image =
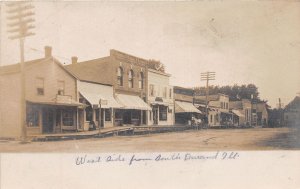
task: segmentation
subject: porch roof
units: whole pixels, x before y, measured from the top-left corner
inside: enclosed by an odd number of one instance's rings
[[[117,94],[116,97],[117,101],[124,106],[121,107],[124,109],[130,109],[147,110],[151,110],[151,107],[147,104],[138,96],[129,95],[121,94]]]
[[[108,102],[105,104],[101,105],[101,108],[120,108],[122,107],[115,99],[113,95],[113,90],[112,86],[110,86],[98,84],[86,82],[80,82],[82,81],[78,82],[78,89],[81,95],[92,105],[99,105],[100,98],[101,100],[105,100]]]
[[[175,113],[185,113],[183,112],[192,113],[198,113],[202,114],[202,112],[195,107],[192,103],[180,101],[175,101]]]
[[[59,106],[69,106],[78,107],[83,106],[81,107],[85,106],[85,105],[76,101],[71,99],[72,98],[65,98],[57,97],[49,101],[44,101],[28,99],[26,101],[31,103],[38,104],[48,105]]]

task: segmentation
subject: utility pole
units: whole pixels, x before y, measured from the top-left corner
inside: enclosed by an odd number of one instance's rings
[[[206,113],[207,125],[208,123],[208,103],[209,87],[209,81],[211,80],[215,80],[215,72],[202,72],[201,75],[201,81],[206,81]]]
[[[22,142],[26,142],[26,135],[27,137],[26,128],[26,110],[25,87],[25,80],[24,57],[24,42],[26,37],[34,35],[35,34],[29,31],[30,30],[34,28],[34,26],[30,24],[35,21],[32,17],[35,13],[31,11],[35,7],[29,3],[31,2],[27,2],[23,1],[25,2],[12,2],[6,3],[8,16],[7,17],[8,24],[7,25],[9,29],[8,28],[8,33],[9,33],[13,34],[9,37],[11,40],[19,39],[20,55],[20,72],[21,88],[20,121],[22,129],[21,130],[21,138]]]

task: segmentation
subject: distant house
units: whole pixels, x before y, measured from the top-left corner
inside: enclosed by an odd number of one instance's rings
[[[229,104],[229,108],[232,112],[234,115],[233,119],[234,125],[245,126],[251,126],[252,110],[252,105],[250,100],[246,99],[241,99],[243,100],[235,101],[230,101]]]
[[[226,95],[222,94],[218,93],[220,94],[213,95],[209,95],[208,98],[208,125],[211,126],[221,126],[230,125],[232,122],[232,113],[229,112],[229,97]],[[206,103],[206,96],[195,96],[194,98],[194,102],[195,104],[200,110],[205,111]]]
[[[259,102],[257,103],[253,103],[252,106],[252,111],[255,116],[253,116],[252,121],[253,119],[252,123],[253,125],[267,127],[268,125],[268,115],[267,104],[264,102]]]
[[[25,80],[25,90],[26,110],[25,121],[27,135],[37,135],[47,133],[56,133],[66,131],[77,131],[83,129],[82,114],[83,107],[82,104],[78,102],[78,98],[76,86],[76,78],[63,67],[61,63],[52,56],[51,51],[51,47],[45,47],[45,57],[40,59],[25,62],[24,66]],[[0,84],[1,88],[0,93],[0,137],[8,137],[17,138],[21,136],[22,127],[21,120],[21,71],[20,64],[14,64],[0,67]]]
[[[192,118],[193,117],[199,118],[202,113],[201,111],[197,109],[194,105],[194,90],[189,88],[185,88],[176,86],[174,86],[174,90],[175,108],[175,123],[178,124],[188,124],[189,122]]]
[[[300,96],[297,96],[285,107],[284,112],[284,121],[286,126],[291,127],[300,127]]]

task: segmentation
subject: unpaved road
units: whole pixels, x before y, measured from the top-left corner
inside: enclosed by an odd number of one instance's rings
[[[33,142],[25,144],[20,144],[16,141],[0,141],[0,152],[93,152],[151,152],[184,151],[205,151],[228,150],[300,150],[300,131],[295,129],[283,128],[255,128],[251,129],[212,129],[196,131],[188,131],[182,132],[144,135],[132,136],[118,136],[106,138],[95,138],[78,140],[64,141],[40,142]]]

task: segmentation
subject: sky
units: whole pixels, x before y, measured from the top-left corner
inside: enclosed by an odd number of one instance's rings
[[[35,35],[25,39],[25,59],[29,60],[44,57],[44,45],[53,46],[53,55],[63,63],[69,64],[72,56],[77,56],[82,61],[108,56],[110,49],[114,49],[143,58],[159,60],[166,65],[166,71],[172,75],[170,80],[172,85],[187,87],[204,86],[205,82],[200,80],[200,72],[216,71],[216,80],[210,82],[211,85],[256,84],[260,93],[260,98],[267,100],[272,107],[276,107],[279,97],[286,106],[300,91],[300,1],[204,1],[193,2],[73,2],[34,2],[35,10]],[[4,3],[1,3],[1,42],[0,65],[6,65],[19,62],[19,46],[18,41],[9,40],[6,25],[6,15]]]

